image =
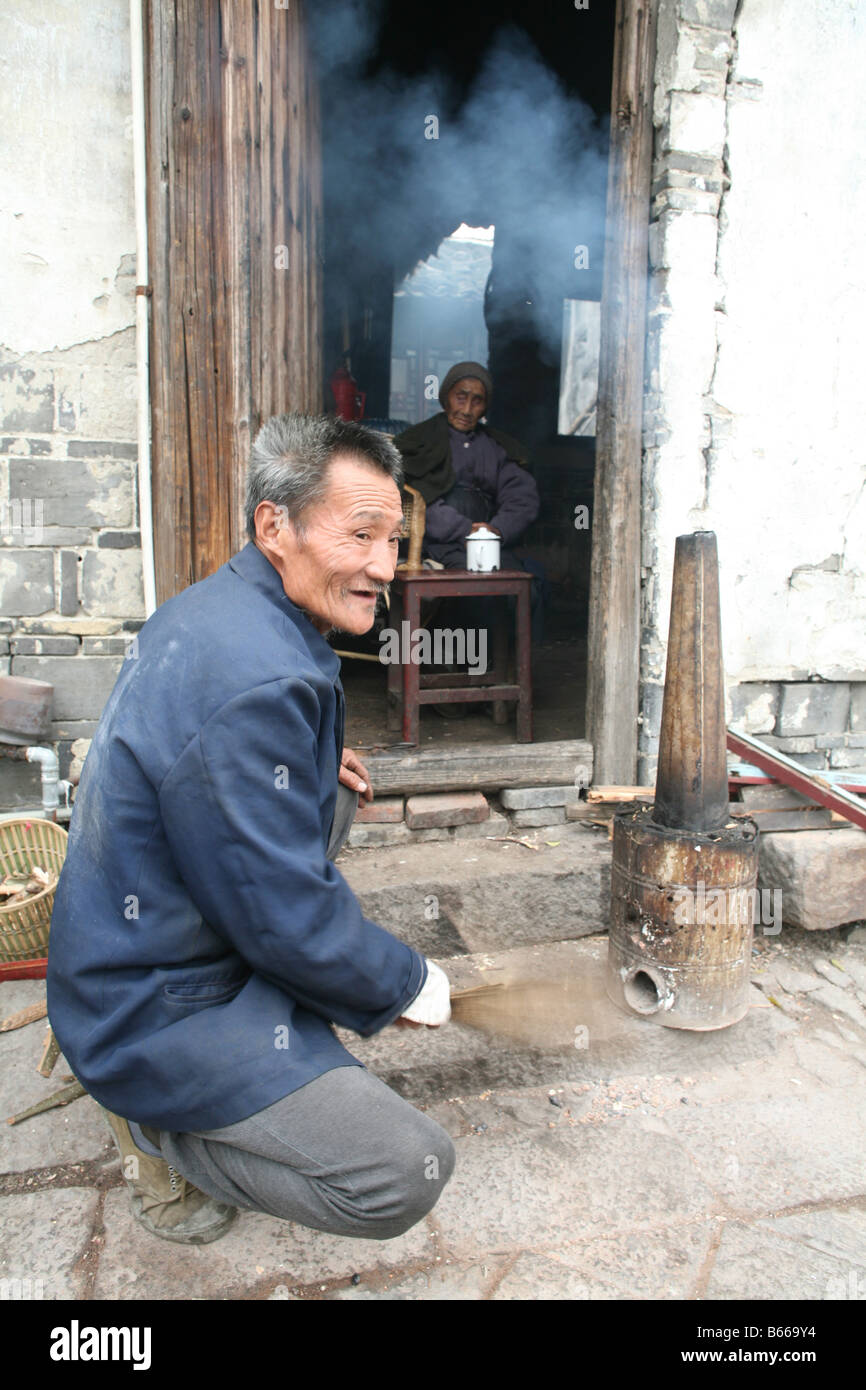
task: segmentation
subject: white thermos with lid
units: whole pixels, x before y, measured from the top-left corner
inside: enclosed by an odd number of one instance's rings
[[[498,571],[500,567],[500,537],[486,526],[482,526],[469,534],[466,539],[467,570],[477,572],[487,572]]]

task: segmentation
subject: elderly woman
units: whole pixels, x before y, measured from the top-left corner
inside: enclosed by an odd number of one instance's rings
[[[519,557],[512,549],[538,515],[540,503],[536,482],[528,470],[528,454],[516,440],[482,422],[492,396],[493,384],[489,372],[476,361],[463,361],[450,368],[442,383],[439,397],[443,412],[401,433],[393,441],[402,454],[406,481],[423,495],[426,504],[425,555],[449,569],[466,568],[466,535],[484,526],[501,537],[500,565],[502,569],[532,571],[532,625],[534,639],[540,639],[545,581],[541,565]],[[489,629],[496,621],[503,599],[463,598],[446,601],[438,620],[454,628]],[[468,715],[468,705],[433,705],[440,717],[460,720]],[[493,645],[487,635],[487,650]]]
[[[522,446],[509,436],[482,423],[492,397],[493,385],[489,372],[475,361],[456,363],[445,376],[439,394],[443,412],[401,433],[394,441],[403,458],[406,481],[421,493],[427,505],[424,553],[448,568],[465,568],[465,540],[467,533],[485,524],[502,538],[501,568],[518,569],[526,567],[511,550],[538,515],[540,503],[536,484],[528,469],[528,457]]]

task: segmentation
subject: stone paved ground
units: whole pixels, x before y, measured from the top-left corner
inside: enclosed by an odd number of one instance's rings
[[[580,981],[585,1046],[550,1035],[542,1048],[507,1043],[457,1024],[437,1032],[393,1030],[353,1045],[370,1068],[439,1120],[454,1137],[459,1159],[455,1174],[433,1214],[403,1237],[386,1243],[333,1238],[261,1215],[242,1214],[224,1239],[202,1248],[179,1247],[151,1238],[132,1219],[111,1139],[89,1097],[1,1131],[0,1279],[41,1281],[44,1299],[277,1300],[791,1300],[866,1299],[866,944],[862,927],[852,934],[790,932],[757,941],[752,1006],[740,1024],[713,1034],[686,1034],[617,1012],[602,994],[606,938],[596,936],[444,962],[458,985],[500,969]],[[44,1024],[0,1035],[0,1115],[9,1116],[59,1087],[68,1068],[62,1057],[50,1081],[36,1074]],[[0,985],[0,1013],[3,1017],[44,995],[41,981]]]

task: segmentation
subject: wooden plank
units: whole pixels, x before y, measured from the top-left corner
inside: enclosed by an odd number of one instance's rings
[[[761,832],[788,830],[807,830],[833,828],[833,813],[826,808],[808,803],[798,807],[766,808],[751,808],[736,802],[730,804],[730,814],[732,819],[740,819],[747,818],[753,820]],[[846,823],[839,821],[840,826]]]
[[[757,786],[744,786],[741,790],[742,807],[752,810],[789,809],[814,805],[807,797],[792,788],[771,783]]]
[[[60,1054],[59,1043],[52,1029],[50,1027],[44,1038],[43,1051],[37,1070],[45,1077],[50,1076]]]
[[[47,1016],[47,1001],[42,1001],[29,1005],[5,1018],[0,1025],[0,1033],[15,1030]]]
[[[592,748],[584,739],[532,744],[460,745],[414,752],[402,749],[389,753],[359,753],[369,772],[375,796],[461,790],[497,791],[505,788],[545,786],[586,785],[592,777]]]
[[[822,777],[819,773],[808,771],[791,759],[750,735],[727,732],[727,745],[730,750],[768,773],[779,781],[802,792],[811,800],[834,811],[861,828],[866,829],[866,804],[855,795]]]
[[[296,0],[287,8],[259,5],[252,0],[149,0],[146,7],[147,193],[153,293],[151,312],[153,507],[158,602],[212,572],[246,541],[242,511],[251,440],[265,417],[288,410],[321,410],[321,185],[317,78],[308,50],[304,4]]]
[[[586,720],[587,737],[595,749],[597,779],[606,783],[633,783],[637,761],[640,605],[641,438],[643,410],[648,244],[653,129],[652,110],[658,0],[616,0],[606,244],[602,294],[598,418],[593,509]]]
[[[587,798],[588,802],[628,802],[636,800],[652,801],[654,797],[654,786],[625,786],[615,785],[611,786],[595,785],[588,790]]]

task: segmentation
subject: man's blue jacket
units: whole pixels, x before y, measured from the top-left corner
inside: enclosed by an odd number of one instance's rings
[[[325,855],[336,802],[345,717],[338,658],[305,615],[285,595],[279,573],[251,542],[215,573],[163,604],[142,627],[107,703],[85,762],[52,917],[47,981],[49,1018],[64,1054],[82,1085],[106,1108],[129,1119],[170,1131],[217,1129],[249,1116],[335,1067],[360,1063],[337,1041],[332,1022],[368,1036],[395,1020],[418,994],[427,975],[426,959],[364,916],[349,886]]]

